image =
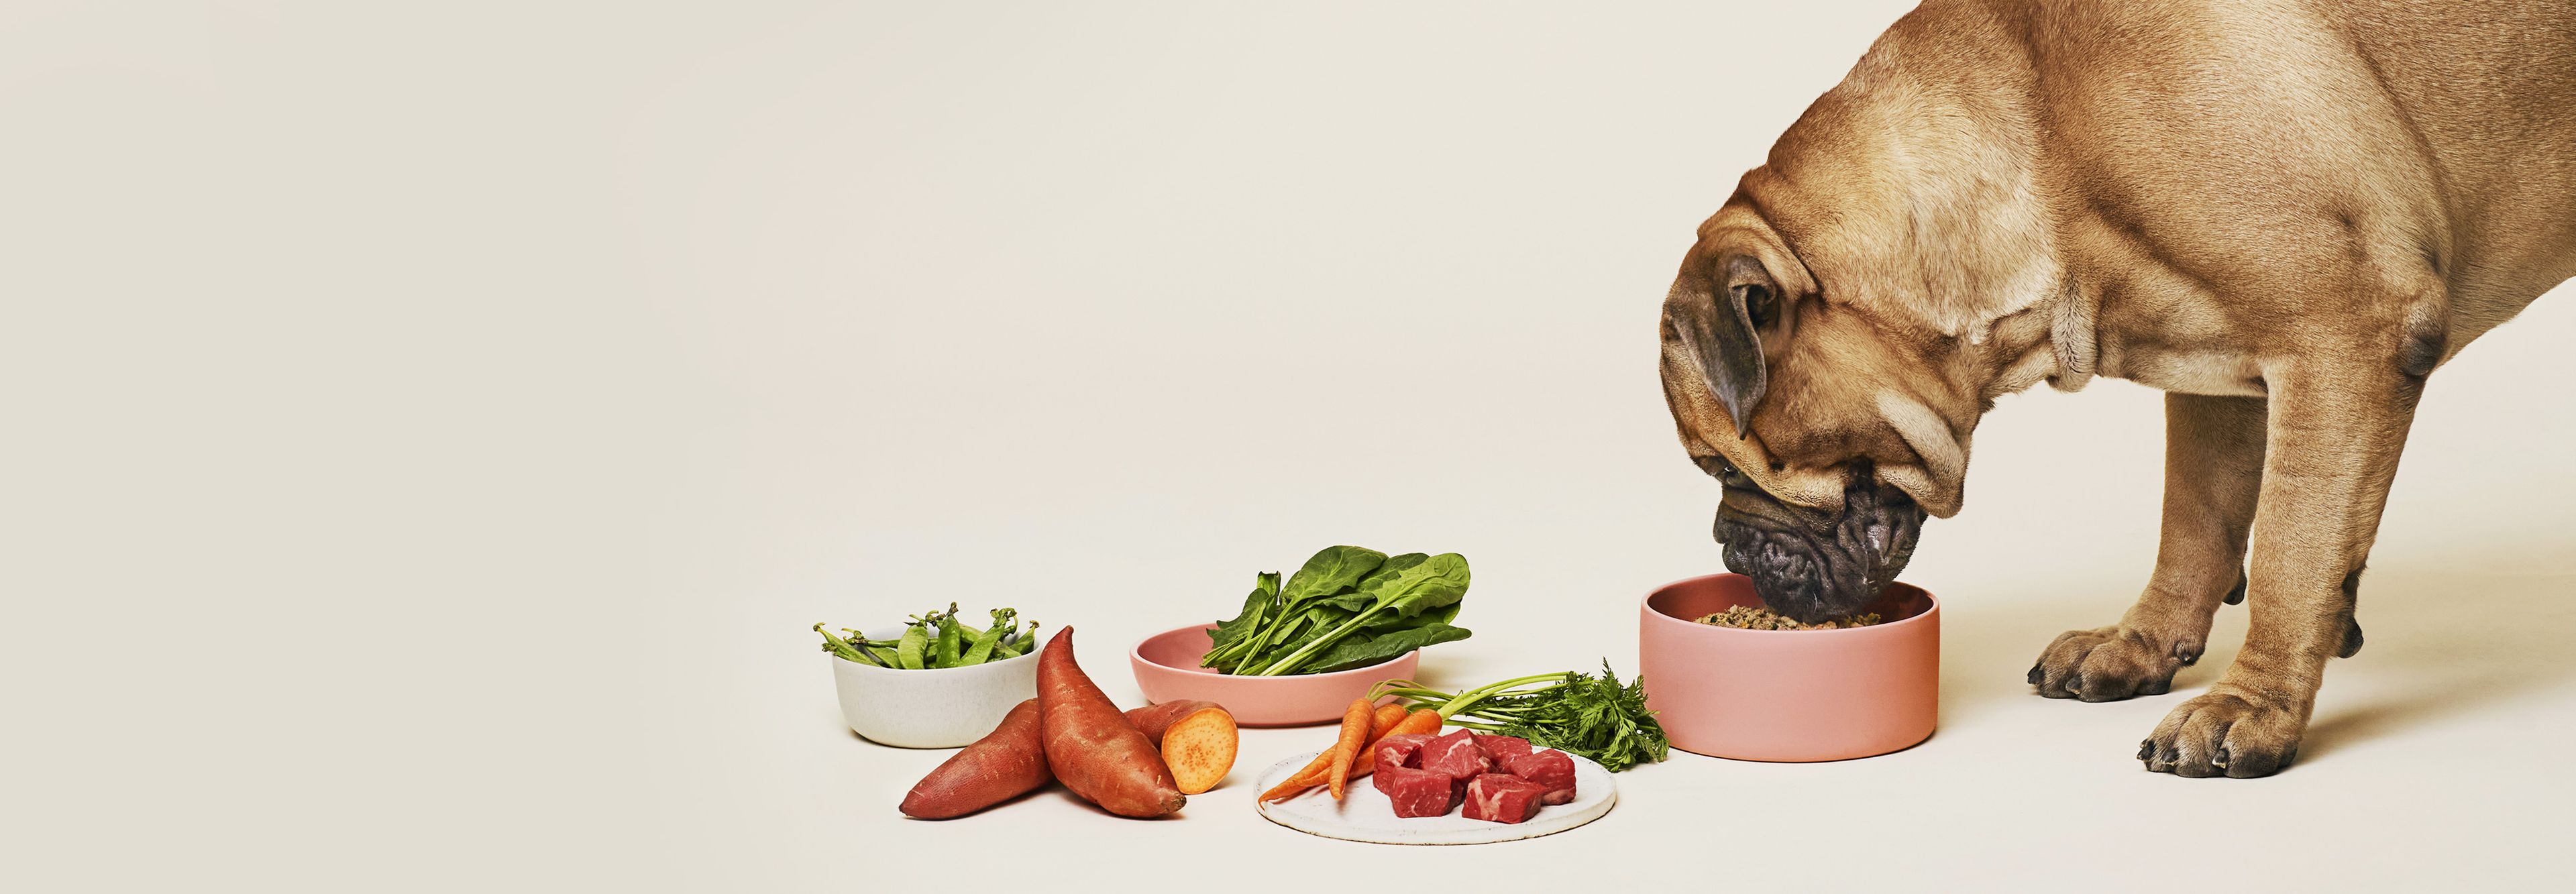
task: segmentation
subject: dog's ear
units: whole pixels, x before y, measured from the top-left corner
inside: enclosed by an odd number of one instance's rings
[[[1741,438],[1749,432],[1750,419],[1766,390],[1767,371],[1760,331],[1775,321],[1782,307],[1779,285],[1760,262],[1750,255],[1732,254],[1719,259],[1709,279],[1699,280],[1714,288],[1680,290],[1668,303],[1667,313],[1683,343],[1696,358],[1710,390],[1727,409]]]

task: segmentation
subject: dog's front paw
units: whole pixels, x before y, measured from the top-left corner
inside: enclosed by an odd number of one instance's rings
[[[2295,757],[2308,715],[2303,706],[2279,703],[2225,682],[2173,709],[2141,745],[2137,755],[2148,770],[2190,777],[2224,776],[2238,778],[2266,777],[2288,766]]]
[[[2043,697],[2074,698],[2089,702],[2121,700],[2140,695],[2156,695],[2168,692],[2175,672],[2199,659],[2202,647],[2198,637],[2169,640],[2123,626],[2063,632],[2046,649],[2026,677]]]

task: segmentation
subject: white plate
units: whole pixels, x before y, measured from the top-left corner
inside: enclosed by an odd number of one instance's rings
[[[1568,754],[1576,768],[1577,799],[1565,804],[1544,806],[1523,823],[1505,824],[1464,818],[1462,808],[1440,817],[1399,818],[1393,814],[1391,802],[1367,776],[1353,781],[1345,790],[1345,799],[1336,803],[1322,785],[1282,802],[1257,804],[1261,815],[1277,824],[1313,835],[1362,842],[1414,845],[1457,845],[1492,843],[1545,836],[1581,826],[1611,811],[1617,797],[1611,772],[1582,756]],[[1313,760],[1315,754],[1287,759],[1260,773],[1253,791],[1268,791]]]

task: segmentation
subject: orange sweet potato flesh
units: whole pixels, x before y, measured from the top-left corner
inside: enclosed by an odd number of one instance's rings
[[[1116,815],[1143,818],[1162,816],[1179,810],[1187,800],[1152,742],[1126,718],[1078,666],[1073,655],[1072,627],[1060,627],[1041,652],[1037,670],[1042,742],[1048,765],[1056,778],[1077,795]]]
[[[1157,746],[1181,793],[1188,795],[1201,794],[1217,786],[1227,776],[1236,758],[1239,744],[1239,728],[1230,713],[1219,704],[1201,700],[1181,700],[1130,710],[1125,717]]]
[[[921,780],[907,794],[899,808],[906,815],[928,819],[946,819],[974,813],[1045,785],[1053,779],[1041,744],[1039,702],[1033,698],[1016,705],[992,732],[949,758]]]

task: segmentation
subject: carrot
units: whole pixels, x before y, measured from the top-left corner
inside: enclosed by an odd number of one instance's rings
[[[1336,801],[1344,799],[1349,769],[1364,747],[1376,713],[1369,700],[1364,697],[1355,700],[1346,711],[1339,739],[1333,749],[1334,757],[1330,766],[1327,789]]]
[[[1165,815],[1181,809],[1187,800],[1150,740],[1126,719],[1075,663],[1070,627],[1062,627],[1043,648],[1037,670],[1043,746],[1051,772],[1075,794],[1116,815],[1145,818]]]
[[[1156,745],[1182,794],[1199,794],[1214,788],[1230,771],[1236,758],[1240,738],[1235,720],[1225,708],[1211,701],[1181,700],[1130,710],[1125,717]]]
[[[1040,711],[1038,699],[1031,698],[1014,707],[992,732],[955,754],[922,779],[908,793],[898,808],[906,815],[928,819],[947,819],[976,812],[1043,786],[1052,779],[1040,739]]]
[[[1435,710],[1426,708],[1415,710],[1388,730],[1387,735],[1438,733],[1445,719]],[[1357,778],[1373,772],[1375,749],[1375,741],[1363,752],[1354,763],[1350,773],[1351,778]]]
[[[1295,795],[1323,782],[1325,774],[1329,774],[1329,768],[1334,750],[1328,749],[1319,754],[1307,765],[1262,795],[1259,800],[1267,802],[1281,800]]]
[[[1315,786],[1327,783],[1335,750],[1327,749],[1319,754],[1307,765],[1262,795],[1260,801],[1276,801],[1291,797]],[[1364,768],[1374,764],[1368,756],[1376,741],[1393,732],[1396,726],[1409,717],[1401,704],[1391,703],[1377,708],[1371,719],[1372,732],[1351,775],[1357,777],[1370,771]],[[1439,727],[1434,724],[1430,729],[1435,730]]]
[[[1386,735],[1390,729],[1408,715],[1403,705],[1399,703],[1391,702],[1376,708],[1371,720],[1371,730],[1367,742],[1372,743]]]

